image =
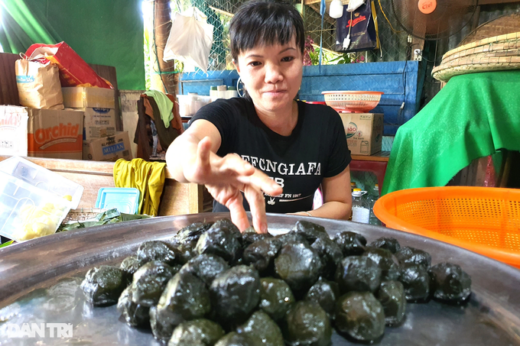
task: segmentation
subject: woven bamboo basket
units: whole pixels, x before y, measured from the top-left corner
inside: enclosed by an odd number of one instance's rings
[[[493,44],[485,46],[476,47],[462,51],[447,57],[442,60],[442,64],[445,64],[454,60],[462,58],[471,58],[490,57],[513,56],[520,56],[520,39],[514,41],[497,44]]]
[[[484,46],[493,47],[493,45],[497,45],[504,44],[510,42],[515,42],[520,41],[520,30],[519,32],[511,33],[503,35],[498,36],[490,37],[461,46],[449,51],[443,55],[443,61],[456,54],[465,51],[473,49]]]
[[[471,59],[458,59],[454,61],[448,66],[437,66],[432,72],[434,78],[441,81],[446,81],[455,76],[472,73],[499,71],[520,69],[520,56],[515,57],[505,57],[483,58],[478,61]]]
[[[473,42],[482,40],[489,37],[493,37],[507,34],[511,33],[520,32],[520,14],[516,14],[505,15],[492,20],[482,24],[476,28],[462,40],[459,44],[459,46],[463,46]]]
[[[491,37],[462,46],[448,52],[444,56],[441,64],[433,69],[432,74],[435,79],[446,82],[454,76],[471,73],[520,69],[520,32],[493,37]]]

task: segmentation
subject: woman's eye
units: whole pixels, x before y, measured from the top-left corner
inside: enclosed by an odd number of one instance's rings
[[[250,66],[254,66],[252,67],[260,66],[261,64],[261,62],[256,61],[252,61],[247,64]]]
[[[289,62],[295,59],[293,58],[295,57],[289,56],[287,57],[282,58],[282,62]]]

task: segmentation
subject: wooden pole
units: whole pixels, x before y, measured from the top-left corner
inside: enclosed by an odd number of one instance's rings
[[[168,62],[163,61],[163,57],[166,44],[171,29],[170,6],[170,0],[154,0],[154,32],[152,36],[152,45],[155,49],[155,54],[152,54],[152,60],[154,68],[154,71],[151,77],[151,88],[171,94],[177,94],[178,76],[175,72],[174,60],[166,61]]]

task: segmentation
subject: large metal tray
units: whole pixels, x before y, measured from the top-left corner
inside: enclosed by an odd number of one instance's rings
[[[121,321],[114,306],[105,308],[92,308],[85,301],[79,285],[85,272],[95,265],[117,263],[134,252],[140,243],[149,240],[166,239],[179,229],[191,223],[204,220],[210,221],[228,216],[224,214],[199,214],[183,216],[157,218],[61,233],[1,249],[0,254],[0,345],[62,345],[159,345],[149,331],[130,328]],[[370,241],[382,236],[396,237],[401,244],[419,248],[431,253],[433,263],[447,261],[459,264],[471,275],[473,282],[473,293],[468,304],[464,306],[449,306],[432,301],[427,304],[408,304],[405,323],[398,328],[386,328],[385,335],[377,344],[386,345],[520,345],[520,271],[506,265],[461,248],[422,237],[384,228],[341,221],[307,218],[325,226],[331,235],[347,230],[361,233]],[[51,338],[48,332],[43,339],[25,337],[18,339],[8,339],[7,325],[20,325],[24,323],[73,323],[73,338]],[[287,232],[302,216],[268,215],[270,231],[274,233]],[[353,345],[353,343],[335,334],[333,338],[333,345]]]

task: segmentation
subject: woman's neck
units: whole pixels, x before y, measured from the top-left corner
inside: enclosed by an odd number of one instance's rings
[[[296,126],[298,119],[298,107],[296,101],[292,101],[285,109],[274,112],[270,112],[264,111],[259,109],[255,106],[256,111],[258,116],[263,123],[270,129],[274,132],[280,135],[285,136],[290,136],[292,132]]]

